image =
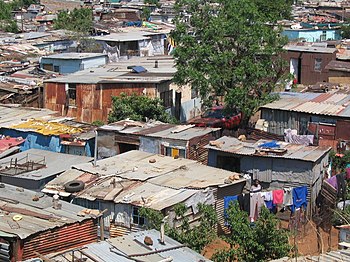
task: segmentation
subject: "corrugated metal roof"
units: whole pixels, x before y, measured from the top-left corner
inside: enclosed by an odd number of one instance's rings
[[[274,260],[271,260],[271,262],[295,262],[293,261],[302,262],[313,262],[311,261],[318,262],[346,262],[350,261],[350,249],[342,249],[344,250],[339,250],[333,251],[315,256],[300,256],[296,258],[292,258],[286,257]]]
[[[72,52],[74,53],[65,53],[55,54],[47,56],[44,56],[41,58],[46,59],[54,59],[69,60],[73,60],[88,59],[95,58],[108,55],[101,53],[76,53]]]
[[[283,48],[288,51],[303,52],[320,53],[329,53],[331,54],[337,52],[337,49],[335,48],[327,48],[311,46],[302,46],[292,45],[288,45]]]
[[[189,140],[193,138],[206,135],[219,130],[222,128],[207,128],[195,127],[192,125],[177,125],[173,126],[169,126],[169,128],[164,130],[152,132],[153,131],[152,129],[148,130],[147,134],[145,134],[145,136],[152,137],[158,137],[167,139],[186,140],[184,141]]]
[[[15,215],[20,214],[17,212],[11,212],[7,213],[3,212],[0,221],[0,231],[16,235],[23,239],[24,239],[31,235],[39,232],[84,220],[90,218],[89,216],[84,217],[76,215],[85,208],[83,208],[64,201],[60,201],[62,205],[61,211],[52,208],[52,198],[37,192],[24,189],[25,190],[18,190],[18,188],[10,185],[5,184],[5,187],[0,188],[0,211],[4,205],[8,208],[21,208],[26,210],[29,212],[34,212],[37,214],[51,216],[53,219],[46,219],[23,214],[20,213],[22,219],[16,222],[11,218]],[[36,201],[32,200],[34,196],[38,196],[40,200]]]
[[[282,92],[279,99],[273,102],[263,106],[260,108],[274,109],[278,110],[300,112],[319,115],[324,115],[346,117],[350,117],[350,94],[328,93],[290,93]]]
[[[158,251],[157,256],[153,258],[154,254],[136,257],[143,261],[147,261],[152,262],[160,261],[159,256],[163,259],[167,258],[172,257],[174,262],[189,262],[210,261],[201,255],[190,249],[186,247],[181,247],[181,243],[180,243],[169,237],[165,235],[165,244],[162,244],[159,242],[160,234],[157,230],[148,230],[146,231],[142,231],[131,233],[128,235],[121,237],[110,239],[110,243],[111,243],[118,249],[122,252],[128,255],[148,253],[152,251]],[[146,246],[142,244],[146,236],[150,237],[153,241],[153,246],[147,246],[151,249],[146,248]],[[170,248],[174,248],[168,251],[160,251]]]
[[[94,261],[84,255],[85,253],[98,261],[105,262],[131,262],[137,259],[146,262],[158,262],[171,257],[173,262],[210,262],[211,260],[207,259],[196,252],[167,236],[165,236],[165,244],[159,244],[160,232],[153,229],[154,230],[141,231],[115,238],[108,239],[108,240],[90,244],[83,246],[81,249],[74,251],[75,256],[84,258],[88,262]],[[63,257],[58,255],[63,253],[49,255],[47,256],[57,261],[66,261]],[[143,244],[145,236],[150,237],[153,241],[153,245],[147,246]],[[64,254],[67,259],[71,258],[73,252],[65,252]],[[138,254],[146,254],[141,256],[129,257],[131,255],[136,255]],[[157,253],[147,254],[154,251]],[[171,248],[167,251],[161,251]]]
[[[13,161],[17,158],[19,164],[26,162],[30,160],[35,162],[45,160],[46,167],[40,169],[22,173],[17,175],[13,175],[17,178],[20,178],[32,180],[39,180],[46,179],[51,176],[59,174],[67,170],[73,165],[80,163],[90,162],[93,158],[89,157],[59,153],[48,151],[36,149],[29,149],[29,150],[15,154],[0,160],[1,169],[5,167],[10,165],[11,159]],[[0,174],[2,176],[7,176],[4,174]]]
[[[85,182],[85,189],[75,195],[76,197],[88,199],[92,201],[99,199],[107,201],[113,201],[117,203],[128,203],[134,205],[141,206],[145,205],[153,209],[160,210],[185,200],[195,194],[198,190],[216,186],[225,185],[225,180],[236,173],[203,165],[195,161],[186,159],[174,159],[170,157],[163,156],[140,151],[130,151],[120,155],[98,161],[96,168],[90,164],[82,164],[74,166],[77,171],[67,171],[62,174],[48,183],[43,190],[43,192],[50,193],[58,193],[65,196],[70,195],[64,191],[64,184],[69,181],[76,179]],[[241,178],[232,182],[232,184],[239,183],[244,183],[245,179]],[[155,159],[155,163],[149,162]]]
[[[10,106],[4,105],[0,105],[0,127],[9,127],[13,125],[18,124],[24,121],[31,119],[35,119],[48,120],[53,119],[56,112],[47,109],[29,108]]]
[[[254,156],[279,158],[288,159],[294,159],[298,160],[315,162],[325,155],[325,154],[331,150],[331,147],[310,146],[291,144],[284,142],[278,141],[280,148],[284,148],[288,150],[282,155],[262,155],[256,154],[256,150],[259,145],[268,141],[260,140],[254,143],[246,142],[242,142],[237,139],[232,137],[228,137],[224,136],[215,141],[220,146],[209,145],[205,147],[212,150],[227,152],[238,155]]]
[[[192,188],[205,188],[209,186],[216,186],[224,184],[224,179],[236,173],[204,165],[193,160],[181,158],[175,159],[171,157],[134,150],[105,159],[97,161],[97,166],[95,167],[90,163],[75,165],[74,168],[80,170],[94,174],[105,175],[113,175],[121,178],[133,180],[145,181],[151,178],[163,176],[168,178],[176,176],[175,177],[172,184],[169,182],[167,186],[175,188],[187,187]],[[177,186],[179,182],[184,186]],[[155,160],[155,163],[151,163],[150,160]],[[175,181],[179,179],[180,177],[182,181]],[[201,173],[197,171],[201,169]]]

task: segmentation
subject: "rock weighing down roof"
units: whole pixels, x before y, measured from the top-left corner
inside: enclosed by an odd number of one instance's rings
[[[92,201],[96,199],[118,203],[129,203],[140,206],[145,205],[150,208],[160,210],[185,200],[195,194],[206,194],[207,187],[217,187],[225,184],[230,176],[236,175],[236,178],[231,183],[243,183],[246,181],[238,176],[239,174],[203,165],[195,161],[186,159],[175,159],[170,157],[139,151],[130,151],[120,155],[98,161],[96,167],[90,163],[77,165],[48,183],[42,191],[53,194],[57,193],[63,196],[68,196],[71,194],[64,191],[64,185],[71,180],[79,180],[85,182],[85,189],[75,194],[76,197],[88,199]]]
[[[2,184],[0,188],[0,236],[13,237],[19,236],[19,238],[24,239],[36,233],[78,222],[91,218],[92,217],[82,212],[85,208],[62,201],[59,202],[63,205],[60,210],[57,210],[52,207],[52,198],[40,193],[20,188],[6,184]],[[14,221],[13,217],[16,215],[20,216],[20,220]],[[99,211],[95,214],[98,215]]]
[[[149,230],[136,232],[120,237],[113,238],[108,240],[86,245],[82,247],[81,252],[79,249],[73,253],[76,256],[85,258],[86,255],[87,262],[92,262],[96,261],[105,262],[130,262],[136,259],[147,262],[154,262],[165,261],[171,257],[173,262],[207,262],[211,261],[203,256],[169,237],[165,236],[164,244],[160,244],[159,240],[160,236],[159,231],[154,230]],[[48,255],[50,258],[60,262],[67,261],[59,254]],[[149,246],[143,244],[145,236],[151,237],[153,244]],[[70,259],[72,255],[72,252],[63,252],[66,258]]]
[[[312,146],[298,145],[280,141],[276,142],[280,145],[280,149],[285,152],[282,154],[261,154],[257,151],[260,145],[268,141],[264,140],[260,140],[254,143],[250,142],[243,142],[237,139],[232,137],[228,137],[224,136],[206,146],[207,149],[231,153],[237,155],[252,156],[271,157],[275,158],[294,159],[298,160],[315,162],[322,157],[332,149],[330,147]]]

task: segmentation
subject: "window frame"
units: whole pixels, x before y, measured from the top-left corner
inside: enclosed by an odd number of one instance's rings
[[[75,106],[73,107],[77,106],[77,84],[73,83],[69,83],[68,85],[67,94],[68,105],[71,106]]]

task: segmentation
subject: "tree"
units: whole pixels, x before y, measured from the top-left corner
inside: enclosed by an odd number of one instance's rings
[[[291,7],[285,0],[277,0],[272,3],[268,0],[176,0],[177,16],[175,20],[176,28],[171,34],[176,44],[174,54],[177,70],[174,80],[179,85],[191,84],[194,89],[198,91],[206,105],[211,105],[216,96],[225,96],[225,104],[228,110],[236,106],[242,109],[245,116],[244,123],[248,122],[250,116],[255,113],[259,106],[274,99],[270,94],[285,71],[283,61],[278,55],[283,51],[283,47],[287,42],[286,38],[280,35],[281,28],[274,25],[278,20],[289,16]]]
[[[288,255],[291,248],[288,242],[288,234],[283,230],[277,228],[278,219],[265,208],[262,208],[260,217],[253,226],[249,221],[248,216],[245,212],[240,210],[238,203],[230,204],[230,205],[227,211],[227,222],[230,229],[230,233],[222,238],[230,244],[230,249],[221,250],[212,257],[213,260],[223,262],[236,260],[250,262],[267,261],[267,260],[280,258]]]
[[[164,122],[169,123],[176,123],[176,121],[171,115],[166,112],[161,99],[157,98],[150,98],[146,96],[133,94],[129,96],[124,93],[117,97],[112,97],[112,110],[108,117],[108,122],[114,122],[126,119],[127,118],[138,121],[146,121],[150,119]]]
[[[199,204],[198,207],[200,215],[199,223],[197,227],[191,228],[190,226],[188,217],[185,215],[187,208],[184,203],[180,203],[174,206],[174,210],[176,217],[176,221],[172,221],[174,225],[170,226],[167,222],[165,225],[165,234],[181,243],[185,244],[192,249],[200,253],[204,247],[212,241],[213,241],[216,236],[216,230],[215,226],[217,223],[217,217],[215,211],[215,209],[211,206],[203,204]],[[164,217],[161,212],[157,211],[147,208],[142,207],[140,210],[140,215],[146,218],[148,224],[148,228],[153,228],[159,230],[161,224]]]
[[[86,34],[90,32],[92,28],[93,24],[93,14],[91,9],[87,8],[81,8],[79,9],[75,8],[74,10],[70,11],[61,11],[58,15],[57,19],[54,22],[54,28],[57,29],[64,29],[80,33]]]

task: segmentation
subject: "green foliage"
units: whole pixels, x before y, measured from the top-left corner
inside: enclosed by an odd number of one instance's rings
[[[151,15],[151,11],[149,7],[143,7],[141,15],[141,19],[145,21],[149,21],[150,15]]]
[[[104,124],[104,122],[100,120],[94,120],[96,121],[92,122],[92,125],[94,125],[98,127],[105,125]]]
[[[139,210],[139,215],[147,219],[147,223],[146,227],[149,229],[153,229],[160,230],[160,226],[164,217],[160,211],[154,210],[149,208],[141,207]]]
[[[272,5],[269,0],[215,0],[211,1],[199,0],[177,0],[176,5],[178,14],[175,20],[176,28],[171,34],[176,43],[174,54],[176,62],[177,72],[174,79],[177,84],[182,85],[191,84],[199,93],[206,104],[211,105],[216,96],[225,95],[225,103],[229,108],[240,107],[247,119],[263,104],[272,100],[270,93],[274,90],[276,84],[285,72],[285,64],[279,56],[287,42],[287,38],[280,36],[281,28],[275,25],[276,21],[289,16],[291,7],[285,0],[275,0]],[[191,15],[190,22],[186,21],[182,9]]]
[[[109,123],[126,119],[127,118],[138,121],[147,121],[147,119],[157,120],[168,123],[176,123],[176,120],[173,118],[166,112],[161,100],[158,98],[150,98],[146,96],[133,94],[129,96],[125,94],[122,94],[118,97],[112,97],[113,106],[108,118]]]
[[[341,26],[341,35],[342,39],[350,39],[350,26],[349,24],[345,24]]]
[[[144,4],[152,5],[156,5],[159,9],[160,5],[159,0],[144,0]]]
[[[87,8],[81,8],[79,9],[75,8],[74,10],[70,11],[61,11],[58,15],[57,20],[54,21],[54,29],[64,29],[76,32],[88,33],[92,28],[93,24],[93,14],[91,9]]]
[[[333,214],[332,221],[333,225],[340,225],[349,224],[350,222],[350,206],[347,206],[343,209],[345,210],[339,209],[335,209]]]
[[[332,162],[332,169],[334,169],[338,172],[344,172],[348,163],[350,163],[350,150],[348,150],[342,153],[343,156],[341,158],[333,149],[330,153],[330,158]]]
[[[235,260],[240,261],[252,262],[265,261],[280,258],[288,255],[291,248],[288,242],[288,236],[285,231],[277,228],[278,221],[266,208],[262,208],[260,216],[254,225],[250,224],[247,214],[239,209],[238,203],[230,204],[228,211],[227,212],[227,221],[231,230],[229,235],[224,236],[224,240],[230,244],[230,249],[217,252],[212,258],[213,261],[218,261],[222,262]]]
[[[13,20],[13,16],[12,12],[18,10],[19,10],[24,7],[28,7],[29,5],[37,3],[37,1],[29,0],[17,0],[10,2],[6,2],[6,3],[2,0],[0,0],[0,29],[5,31],[7,32],[18,33],[19,31],[17,24],[15,20]]]
[[[174,226],[170,226],[167,222],[165,225],[165,234],[181,243],[188,245],[190,248],[195,250],[199,252],[216,237],[216,231],[215,227],[217,223],[217,217],[214,209],[212,206],[201,204],[200,203],[198,207],[200,215],[201,215],[198,226],[190,228],[189,220],[186,215],[187,207],[182,203],[181,203],[174,206],[174,210],[176,218],[173,222]],[[140,208],[140,214],[146,218],[148,224],[148,228],[154,228],[158,230],[160,229],[160,225],[164,217],[160,212],[151,209],[145,208]]]

